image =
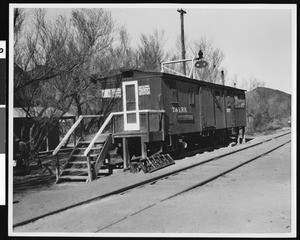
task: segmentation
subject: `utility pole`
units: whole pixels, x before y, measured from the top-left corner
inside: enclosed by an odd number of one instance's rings
[[[184,33],[184,14],[186,14],[186,11],[182,9],[179,9],[176,11],[180,13],[181,25],[181,35],[182,51],[182,59],[185,59],[185,50]],[[186,64],[187,63],[183,62],[183,72],[185,76],[186,74]]]

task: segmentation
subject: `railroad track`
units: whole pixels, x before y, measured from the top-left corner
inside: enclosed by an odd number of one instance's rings
[[[126,196],[132,199],[130,196],[133,192],[136,196],[143,196],[139,191],[145,192],[146,188],[160,185],[160,187],[167,186],[178,179],[185,178],[189,175],[190,179],[194,180],[188,182],[175,191],[165,191],[163,195],[160,195],[159,199],[152,199],[154,201],[145,203],[144,206],[139,206],[135,209],[131,209],[131,212],[124,217],[120,215],[113,221],[104,221],[102,226],[90,230],[90,232],[100,232],[126,219],[131,216],[139,213],[161,202],[165,201],[201,186],[218,178],[269,153],[283,146],[291,141],[286,139],[283,137],[291,133],[288,132],[272,138],[226,153],[199,163],[192,165],[170,172],[140,183],[132,185],[106,195],[76,204],[67,208],[61,209],[36,218],[30,219],[17,224],[13,225],[14,230],[18,231],[22,231],[22,228],[33,226],[39,222],[55,221],[56,217],[60,218],[65,213],[67,215],[78,207],[85,204],[85,208],[93,204],[105,204],[109,203],[109,198],[114,198],[121,196]],[[224,168],[220,169],[209,176],[202,178],[197,177],[200,173],[205,172],[204,168],[209,168],[211,163],[219,163],[224,165]],[[254,151],[250,148],[258,148],[256,156],[250,156],[239,161],[232,161],[230,164],[230,159],[238,154],[242,157],[242,153],[247,156],[247,152]],[[281,139],[275,146],[268,146],[268,143],[276,139]]]

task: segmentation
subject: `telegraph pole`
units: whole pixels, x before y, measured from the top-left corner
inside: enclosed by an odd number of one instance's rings
[[[185,59],[185,50],[184,33],[184,14],[186,14],[186,11],[182,9],[179,9],[176,11],[180,13],[181,25],[181,35],[182,55],[182,59]],[[186,74],[186,65],[184,61],[183,63],[183,72],[185,76]]]

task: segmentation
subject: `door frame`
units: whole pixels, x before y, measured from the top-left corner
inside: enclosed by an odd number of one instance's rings
[[[136,130],[140,130],[140,124],[139,107],[138,88],[138,81],[127,81],[122,83],[123,97],[123,108],[124,116],[123,114],[124,120],[124,131]],[[134,85],[135,89],[135,90],[136,110],[128,111],[127,112],[126,99],[126,86],[129,85]],[[131,114],[134,113],[136,114],[136,123],[128,123],[127,120],[127,114]]]

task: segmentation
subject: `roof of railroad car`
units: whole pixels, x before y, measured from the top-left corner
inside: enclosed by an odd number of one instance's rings
[[[205,85],[215,87],[219,87],[228,89],[236,91],[246,91],[246,90],[228,86],[214,83],[207,82],[200,80],[172,74],[161,72],[149,72],[132,69],[133,70],[129,70],[123,71],[117,74],[111,75],[110,76],[97,78],[98,81],[102,80],[100,79],[112,80],[118,77],[127,78],[132,77],[138,79],[153,77],[161,77],[166,79],[184,81],[192,83],[201,83],[201,85]]]

